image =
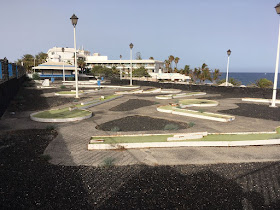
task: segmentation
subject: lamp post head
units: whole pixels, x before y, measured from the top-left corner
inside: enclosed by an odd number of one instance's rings
[[[230,56],[231,55],[231,51],[230,48],[227,52],[227,55]]]
[[[120,60],[122,57],[122,55],[120,55]]]
[[[78,21],[78,18],[74,13],[71,18],[70,18],[73,26],[75,27],[76,26]]]
[[[133,48],[133,44],[131,42],[129,46],[130,48],[131,50]]]
[[[280,3],[278,3],[275,7],[277,14],[280,15]]]
[[[64,48],[63,46],[62,51],[64,54]]]

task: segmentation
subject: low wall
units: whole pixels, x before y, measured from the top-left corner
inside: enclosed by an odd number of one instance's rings
[[[167,83],[163,83],[148,81],[144,81],[134,80],[132,85],[143,86],[151,86],[165,89],[169,88],[174,89],[178,89],[188,91],[198,91],[216,94],[230,95],[232,97],[252,97],[267,98],[271,98],[272,96],[272,89],[268,88],[267,89],[263,88],[259,88],[239,87],[232,87],[204,85],[195,85],[185,84]],[[113,84],[124,85],[129,85],[130,80],[124,80],[126,79],[121,80],[117,79],[111,79],[111,83]],[[277,94],[277,98],[280,98],[280,89],[278,89]]]
[[[21,85],[25,80],[26,79],[25,75],[20,76],[22,77],[15,77],[5,81],[0,81],[0,118],[4,113],[8,106],[10,102],[14,97],[17,93]]]

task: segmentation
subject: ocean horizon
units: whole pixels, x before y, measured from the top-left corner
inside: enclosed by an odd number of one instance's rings
[[[262,78],[265,78],[274,82],[274,74],[276,73],[266,72],[229,72],[229,78],[233,78],[240,81],[242,84],[243,85],[247,85],[245,86],[252,84],[252,83],[256,83],[256,81]],[[225,79],[226,77],[226,72],[221,72],[221,77],[220,75],[219,79]],[[279,83],[280,76],[280,72],[278,75],[278,81],[277,88],[280,89],[280,81]]]

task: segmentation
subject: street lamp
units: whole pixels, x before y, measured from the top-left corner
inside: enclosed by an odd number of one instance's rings
[[[229,49],[227,52],[228,57],[227,68],[226,81],[226,86],[228,86],[228,78],[229,64],[229,58],[231,54],[231,50]]]
[[[130,86],[132,86],[132,52],[133,44],[132,43],[129,45],[130,49],[130,59],[131,63],[130,74]]]
[[[73,26],[74,28],[74,42],[75,58],[75,73],[76,89],[76,98],[79,98],[78,93],[78,79],[77,64],[77,58],[76,43],[76,33],[75,28],[77,24],[78,20],[78,18],[74,13],[71,18],[70,17]]]
[[[65,72],[64,59],[64,53],[65,49],[63,48],[62,47],[63,58],[62,63],[63,61],[63,82],[65,82]]]
[[[120,80],[122,80],[122,67],[121,63],[122,55],[120,55]]]
[[[271,107],[277,107],[276,104],[276,100],[277,86],[278,74],[279,58],[280,39],[280,24],[279,22],[279,26],[278,41],[277,54],[276,59],[276,63],[274,79],[273,92],[272,98],[272,102],[270,106]],[[278,15],[280,15],[280,3],[278,4],[277,4],[275,8]]]

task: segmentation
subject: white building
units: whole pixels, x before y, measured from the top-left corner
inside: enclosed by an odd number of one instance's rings
[[[74,52],[75,52],[74,48],[71,48],[65,47],[63,52],[62,47],[54,47],[50,49],[49,49],[47,53],[48,55],[47,62],[63,62],[68,63],[74,65]],[[78,59],[81,58],[85,60],[87,56],[90,56],[90,52],[83,49],[82,50],[78,49],[80,50],[77,50],[77,57]]]
[[[143,67],[147,69],[148,73],[158,73],[160,69],[164,69],[164,62],[156,60],[108,60],[108,56],[101,56],[97,53],[95,53],[91,56],[87,56],[85,61],[88,67],[92,68],[93,67],[97,65],[100,65],[109,68],[115,67],[125,73],[129,73],[131,66],[131,62],[132,64],[132,68],[134,69],[138,68]]]
[[[63,76],[63,71],[66,78],[72,77],[73,79],[75,75],[75,66],[71,64],[60,62],[59,62],[48,61],[44,63],[32,68],[34,72],[34,73],[38,73],[40,77],[45,78],[62,78]],[[78,71],[82,69],[78,68],[77,68]]]
[[[158,72],[160,73],[150,73],[150,75],[153,79],[160,80],[164,80],[177,81],[188,82],[192,79],[190,78],[192,77],[188,76],[178,73],[164,73]]]

